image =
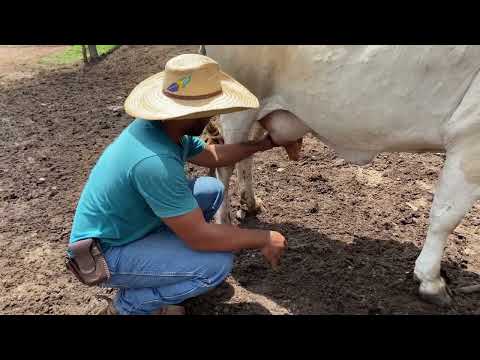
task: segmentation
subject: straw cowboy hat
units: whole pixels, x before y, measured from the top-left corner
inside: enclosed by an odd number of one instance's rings
[[[199,54],[184,54],[171,59],[167,63],[164,71],[150,77],[137,85],[128,97],[125,103],[125,111],[131,116],[148,120],[175,120],[201,118],[248,109],[259,108],[258,99],[247,89],[231,77],[220,70],[219,64],[210,58]]]

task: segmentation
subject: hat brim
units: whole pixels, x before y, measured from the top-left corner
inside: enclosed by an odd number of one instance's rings
[[[220,72],[222,93],[213,97],[199,100],[187,100],[170,97],[163,93],[163,85],[165,72],[161,72],[145,80],[135,87],[125,102],[125,112],[131,116],[148,120],[175,120],[201,118],[250,109],[254,109],[259,107],[258,99],[249,90],[225,73]]]

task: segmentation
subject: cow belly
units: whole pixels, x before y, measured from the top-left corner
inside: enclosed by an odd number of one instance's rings
[[[442,123],[448,119],[458,105],[479,67],[480,47],[470,46],[287,46],[283,47],[261,46],[220,46],[207,49],[227,71],[245,85],[262,100],[274,96],[285,102],[285,109],[298,117],[305,125],[340,149],[350,149],[367,153],[386,151],[437,151],[443,149]]]

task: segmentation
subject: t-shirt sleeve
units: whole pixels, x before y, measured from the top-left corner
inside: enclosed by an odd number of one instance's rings
[[[187,159],[192,159],[190,158],[194,157],[204,151],[206,147],[206,143],[199,137],[192,136],[188,136],[187,138],[188,146]]]
[[[160,158],[156,156],[143,160],[132,169],[131,178],[137,190],[145,200],[156,215],[161,218],[167,218],[184,215],[194,210],[199,207],[197,202],[192,193],[181,162],[173,158]]]

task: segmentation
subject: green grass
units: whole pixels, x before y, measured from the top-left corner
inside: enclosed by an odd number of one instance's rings
[[[81,45],[73,45],[68,48],[62,52],[56,53],[51,54],[41,59],[39,63],[50,64],[59,64],[57,65],[71,64],[79,61],[83,61]],[[97,45],[97,50],[99,55],[103,55],[117,46],[118,45]],[[87,52],[88,55],[88,49]]]

